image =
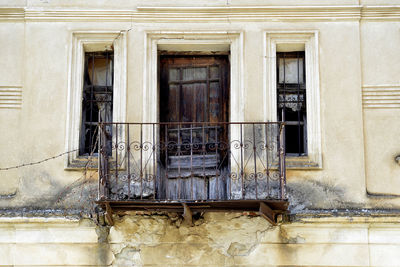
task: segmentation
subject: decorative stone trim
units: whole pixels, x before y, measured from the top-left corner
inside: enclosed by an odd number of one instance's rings
[[[206,7],[202,6],[193,7],[141,6],[135,8],[122,10],[100,9],[48,9],[28,7],[24,8],[0,8],[0,20],[24,20],[47,21],[59,20],[64,21],[96,21],[100,20],[113,21],[155,21],[159,22],[168,21],[181,21],[187,19],[194,21],[225,21],[228,17],[230,21],[262,21],[270,19],[277,20],[303,20],[307,21],[346,20],[398,20],[400,17],[400,5],[390,6],[374,6],[348,5],[346,6],[210,6]]]
[[[392,108],[399,109],[400,107],[400,85],[364,85],[362,89],[362,101],[364,109],[394,109]]]
[[[126,31],[95,31],[79,32],[72,32],[72,43],[70,51],[69,67],[68,92],[67,119],[66,151],[75,151],[66,155],[65,162],[65,168],[68,169],[84,168],[87,162],[87,158],[83,157],[79,157],[79,144],[82,110],[81,104],[82,100],[83,77],[84,65],[84,59],[85,51],[101,51],[113,47],[114,53],[114,79],[113,112],[113,122],[124,122],[126,119],[126,93],[127,79],[126,75],[127,57]],[[123,140],[123,133],[119,133],[119,140]]]
[[[158,122],[158,105],[153,104],[158,102],[158,74],[157,70],[158,60],[158,51],[160,47],[164,50],[169,50],[174,51],[179,47],[186,46],[189,51],[221,51],[221,49],[227,49],[230,53],[230,122],[240,122],[244,120],[244,113],[245,95],[243,83],[243,78],[244,74],[243,67],[243,33],[239,31],[146,31],[145,58],[145,64],[143,94],[143,122]],[[238,140],[240,135],[239,128],[231,131],[230,136],[231,140]],[[151,140],[151,132],[145,131],[143,133],[145,140]]]
[[[358,20],[361,16],[361,11],[360,6],[354,5],[350,5],[348,6],[218,6],[196,7],[178,7],[156,6],[139,6],[137,10],[144,13],[147,12],[148,15],[156,14],[164,18],[172,18],[177,16],[173,13],[177,13],[181,16],[190,17],[190,19],[211,19],[219,17],[225,18],[228,16],[230,20],[257,21],[268,19],[299,20],[338,20],[342,19],[347,20]]]
[[[25,9],[23,8],[0,8],[0,21],[23,21],[25,18]]]
[[[400,18],[400,5],[396,5],[398,6],[366,6],[361,8],[361,19],[366,20],[399,20]]]
[[[20,109],[22,106],[22,86],[0,86],[0,109]]]
[[[276,54],[278,45],[289,45],[293,47],[304,46],[306,67],[306,80],[307,92],[306,96],[307,122],[307,156],[301,157],[287,157],[285,165],[289,168],[322,168],[321,134],[320,125],[319,64],[318,49],[318,31],[265,31],[264,80],[263,96],[265,100],[264,111],[264,121],[277,121],[276,84]]]
[[[158,89],[157,85],[158,77],[157,71],[158,57],[158,50],[161,45],[163,50],[175,50],[177,46],[188,45],[192,52],[195,45],[200,45],[200,50],[217,48],[218,50],[224,46],[228,47],[231,55],[230,60],[231,67],[230,72],[230,110],[230,120],[233,122],[239,122],[244,120],[244,110],[245,96],[243,82],[243,34],[238,31],[221,32],[209,31],[149,31],[146,33],[145,56],[145,64],[143,94],[143,122],[158,122],[158,106],[153,103],[158,103]]]

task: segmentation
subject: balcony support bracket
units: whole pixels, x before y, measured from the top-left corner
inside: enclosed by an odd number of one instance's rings
[[[106,208],[106,212],[105,215],[107,222],[111,227],[112,225],[113,227],[114,223],[112,216],[112,209],[109,203],[110,202],[106,202],[105,204]]]
[[[260,202],[259,213],[259,214],[263,217],[269,222],[273,225],[275,226],[277,224],[276,221],[276,214],[268,205],[263,202]]]
[[[183,216],[184,219],[183,224],[189,226],[193,226],[193,219],[192,212],[188,205],[186,203],[182,203],[184,209]]]

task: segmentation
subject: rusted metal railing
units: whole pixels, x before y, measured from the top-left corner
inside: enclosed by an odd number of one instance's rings
[[[114,201],[123,200],[186,201],[243,200],[286,199],[285,156],[283,138],[284,124],[275,122],[213,123],[209,122],[182,122],[178,123],[99,123],[99,200],[109,200]]]

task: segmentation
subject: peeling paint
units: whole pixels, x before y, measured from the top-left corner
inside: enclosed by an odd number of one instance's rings
[[[362,203],[356,203],[346,199],[346,193],[345,189],[338,186],[328,184],[317,181],[307,181],[296,182],[292,182],[288,183],[287,187],[289,202],[289,211],[294,214],[301,212],[305,210],[314,209],[323,209],[354,208],[358,208],[362,207]]]
[[[17,191],[16,189],[13,193],[7,194],[1,194],[0,196],[0,200],[3,199],[11,199],[16,197],[18,189]]]

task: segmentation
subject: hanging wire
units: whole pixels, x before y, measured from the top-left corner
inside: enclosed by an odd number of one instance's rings
[[[97,146],[99,139],[99,134],[97,134],[97,137],[92,150],[89,155],[88,159],[85,165],[85,168],[82,175],[76,180],[67,186],[59,193],[57,198],[57,202],[60,202],[63,197],[69,190],[77,185],[82,184],[82,185],[93,178],[98,172],[99,171],[95,170],[91,173],[89,177],[87,177],[87,174],[90,166],[93,160],[93,155],[97,148]],[[82,197],[83,189],[82,187],[81,195],[79,199],[79,201]],[[98,127],[97,125],[96,131],[98,132],[99,125]],[[93,199],[92,197],[89,199]]]
[[[6,167],[0,168],[0,171],[4,171],[8,170],[17,169],[24,167],[29,166],[40,164],[44,162],[58,158],[64,155],[78,151],[80,149],[75,149],[70,151],[64,152],[55,156],[50,157],[39,161],[34,162],[26,163],[19,165],[8,167]]]
[[[17,169],[24,167],[36,165],[55,159],[56,159],[64,155],[79,151],[79,149],[76,149],[61,153],[57,155],[50,157],[37,161],[28,163],[24,163],[19,165],[7,167],[4,167],[0,168],[0,171],[4,171],[8,170]],[[92,150],[90,154],[89,155],[87,163],[85,164],[85,168],[87,168],[91,162],[92,161],[92,157],[96,149],[97,149],[98,135]]]

